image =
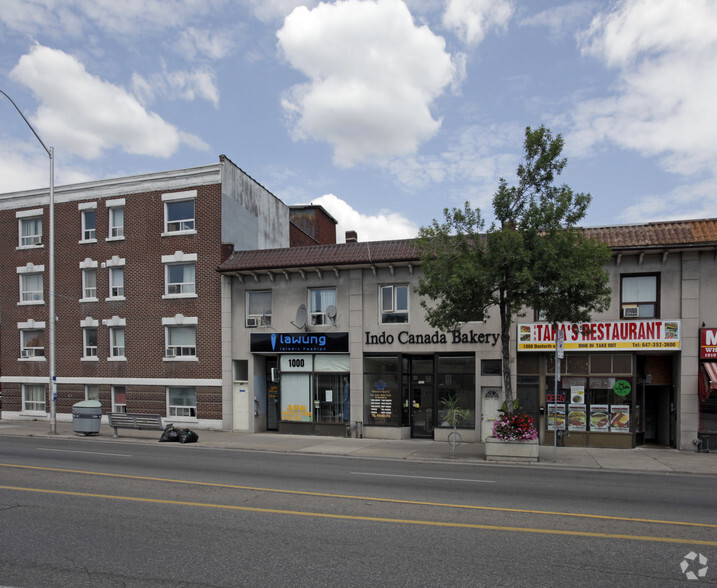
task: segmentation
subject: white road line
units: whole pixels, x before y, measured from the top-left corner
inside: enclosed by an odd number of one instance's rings
[[[67,450],[44,448],[38,448],[38,451],[62,452],[69,453],[89,454],[94,455],[100,455],[120,457],[133,457],[132,455],[128,454],[107,453],[84,451],[79,451]]]
[[[438,477],[413,476],[407,475],[386,474],[378,473],[351,472],[351,474],[356,475],[391,477],[432,480],[451,481],[479,483],[496,483],[492,480],[483,480],[461,479]]]

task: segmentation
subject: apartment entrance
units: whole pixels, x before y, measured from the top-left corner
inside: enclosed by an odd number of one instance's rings
[[[434,360],[433,356],[427,357],[410,357],[410,380],[409,397],[411,432],[411,438],[426,438],[433,439],[435,423],[435,397]]]

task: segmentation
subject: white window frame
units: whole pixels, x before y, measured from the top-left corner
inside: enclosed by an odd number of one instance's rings
[[[93,321],[92,319],[87,319],[86,321],[82,321],[83,341],[83,360],[98,361],[98,350],[97,343],[99,334],[97,321]],[[95,345],[90,345],[90,335],[92,331],[94,331],[95,339]]]
[[[162,256],[162,262],[165,267],[164,271],[165,277],[165,292],[162,298],[188,298],[197,297],[196,276],[196,270],[197,254],[186,254],[181,251],[177,251],[172,255]],[[170,282],[170,271],[173,266],[187,266],[192,265],[194,268],[194,280],[191,282]],[[173,288],[179,287],[179,292],[170,292]]]
[[[99,385],[95,384],[86,384],[85,387],[85,400],[95,400],[100,401],[100,394]]]
[[[126,407],[127,409],[126,401],[127,397],[126,386],[112,386],[111,390],[112,412],[116,412],[125,413],[127,412]],[[124,394],[124,403],[117,402],[117,393]]]
[[[273,296],[271,290],[257,290],[255,291],[246,291],[245,310],[245,326],[249,328],[265,326],[271,326],[272,322],[272,314]],[[261,312],[256,312],[258,309],[252,303],[251,297],[262,295],[266,295],[269,294],[269,305],[267,313],[266,308]]]
[[[36,248],[44,246],[42,242],[43,234],[42,223],[43,213],[43,209],[34,209],[16,212],[16,217],[18,221],[18,249]],[[28,233],[27,235],[23,235],[23,226],[28,226],[31,221],[33,226],[36,230],[32,233]]]
[[[408,284],[392,284],[390,285],[383,285],[379,287],[379,324],[409,324],[409,298],[410,290]],[[406,305],[405,309],[398,309],[399,290],[405,290],[406,301]],[[384,315],[391,317],[405,317],[405,320],[385,320]],[[390,305],[385,305],[385,297],[388,293],[390,297]]]
[[[125,199],[117,199],[113,200],[109,200],[105,203],[108,210],[108,235],[105,241],[122,240],[125,238],[124,227],[125,229],[125,216],[124,212],[125,204]],[[117,222],[119,213],[121,213],[121,223]]]
[[[171,193],[162,195],[162,200],[164,208],[164,231],[162,236],[184,235],[189,234],[196,234],[196,208],[197,190],[188,191]],[[191,217],[169,220],[169,212],[173,204],[180,204],[191,200],[193,204],[193,212]]]
[[[20,361],[45,361],[45,322],[31,320],[26,322],[17,324],[20,337]],[[32,346],[26,345],[27,339],[26,335],[31,332],[41,332],[41,336],[43,344],[41,347],[37,346]]]
[[[81,270],[82,274],[82,297],[80,301],[97,301],[97,268],[84,268]],[[94,286],[88,285],[88,278],[90,274],[94,275]]]
[[[18,305],[39,305],[44,304],[44,286],[43,282],[44,270],[44,265],[36,265],[29,263],[25,266],[17,267],[16,270],[19,276],[19,298]],[[40,290],[30,290],[27,281],[28,276],[39,277]]]
[[[107,300],[125,300],[125,271],[124,271],[126,260],[117,256],[113,256],[113,258],[107,261],[102,265],[109,270],[108,274],[109,290]],[[121,270],[121,285],[118,283],[117,274]]]
[[[309,290],[309,304],[310,324],[313,326],[331,326],[335,325],[335,317],[331,319],[325,311],[331,306],[336,306],[336,288],[313,288]],[[321,308],[314,307],[315,298],[314,294],[318,292],[333,292],[333,302],[324,305],[322,301]]]
[[[47,401],[45,387],[43,384],[22,384],[22,413],[45,414]],[[41,396],[43,400],[34,399],[28,400],[28,392],[33,392],[36,396]]]
[[[184,387],[180,386],[172,386],[166,388],[167,416],[169,417],[195,421],[197,418],[196,395],[196,388],[189,386]],[[179,390],[194,390],[194,405],[176,404],[170,404],[170,392]]]
[[[198,323],[198,317],[186,317],[179,314],[174,317],[163,318],[162,323],[165,328],[165,361],[198,361],[197,350],[196,328]],[[171,344],[171,330],[181,328],[192,329],[194,334],[194,341],[190,344]]]
[[[82,205],[84,204],[77,205],[80,207],[82,228],[80,243],[97,243],[96,232],[97,220],[96,207],[96,203],[90,203]],[[92,223],[87,222],[92,215]]]

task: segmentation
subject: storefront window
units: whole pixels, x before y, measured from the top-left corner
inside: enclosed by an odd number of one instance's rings
[[[398,356],[369,356],[364,358],[364,391],[365,425],[378,425],[399,426],[401,422],[401,414],[402,398]]]
[[[448,399],[456,399],[458,407],[469,411],[468,415],[458,426],[462,428],[475,429],[475,356],[438,356],[437,361],[437,373],[439,401],[437,406],[439,426],[450,426],[444,421],[447,410],[445,403]]]

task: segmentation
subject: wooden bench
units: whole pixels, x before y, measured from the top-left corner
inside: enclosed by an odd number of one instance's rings
[[[124,428],[142,430],[164,430],[165,426],[163,425],[161,415],[157,414],[129,413],[107,413],[109,425],[114,428],[114,437],[118,437],[118,428]]]

